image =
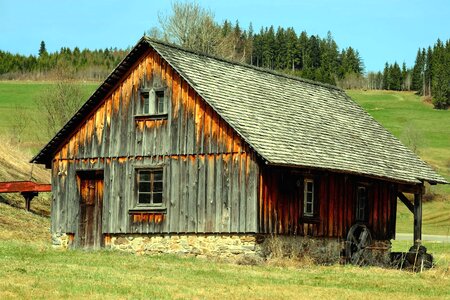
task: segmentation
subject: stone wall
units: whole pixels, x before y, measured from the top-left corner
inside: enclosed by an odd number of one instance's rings
[[[255,259],[257,260],[262,258],[262,253],[260,244],[258,243],[255,235],[194,235],[112,235],[110,245],[111,249],[130,252],[138,254],[164,254],[162,253],[194,256],[201,258],[212,258],[224,260]]]
[[[235,262],[252,264],[261,262],[267,259],[289,259],[317,264],[330,264],[343,263],[342,251],[345,245],[345,240],[329,238],[314,238],[298,236],[277,236],[250,234],[191,234],[167,235],[122,234],[110,235],[105,237],[105,247],[113,250],[124,251],[137,254],[171,254],[191,256]],[[365,254],[365,261],[369,264],[383,265],[390,253],[390,241],[375,241],[373,248]],[[57,233],[52,235],[53,248],[69,249],[73,241],[73,234]]]
[[[52,236],[52,245],[54,249],[67,250],[71,244],[73,240],[73,234],[59,233],[53,233]]]

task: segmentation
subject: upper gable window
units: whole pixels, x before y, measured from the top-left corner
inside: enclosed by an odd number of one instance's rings
[[[142,107],[142,115],[139,115],[144,117],[146,116],[150,117],[163,118],[167,118],[167,98],[164,89],[141,89]]]

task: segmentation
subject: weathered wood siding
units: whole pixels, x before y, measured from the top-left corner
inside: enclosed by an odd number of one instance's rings
[[[259,231],[263,233],[293,234],[323,237],[333,237],[346,238],[349,229],[356,221],[356,190],[359,183],[367,184],[369,195],[367,224],[375,239],[392,239],[395,233],[396,199],[397,188],[395,184],[367,178],[362,178],[343,174],[324,172],[306,173],[291,171],[287,169],[266,167],[261,171],[259,187]],[[318,216],[312,220],[307,221],[302,217],[303,207],[303,180],[305,176],[314,178],[317,191],[318,203]]]
[[[79,193],[76,180],[78,170],[100,169],[104,171],[103,233],[149,232],[257,232],[257,202],[258,166],[255,155],[224,120],[153,50],[149,50],[105,99],[85,120],[54,156],[52,171],[53,200],[52,213],[52,231],[75,232],[78,225],[79,205]],[[164,201],[168,212],[161,223],[149,222],[134,222],[128,211],[136,205],[136,198],[134,194],[135,167],[162,166],[164,171]],[[143,113],[143,100],[140,95],[141,88],[163,87],[169,100],[167,120],[153,120],[134,117]]]

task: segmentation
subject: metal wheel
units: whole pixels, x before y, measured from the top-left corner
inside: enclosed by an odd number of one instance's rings
[[[346,247],[346,257],[348,262],[355,265],[360,265],[364,264],[365,258],[364,253],[366,252],[366,248],[372,244],[372,239],[370,231],[365,225],[361,224],[354,224],[350,229],[347,236]]]

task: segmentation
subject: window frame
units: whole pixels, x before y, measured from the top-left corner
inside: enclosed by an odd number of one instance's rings
[[[306,218],[312,218],[317,217],[316,201],[317,201],[316,197],[315,186],[315,180],[312,178],[304,178],[303,181],[303,217]],[[308,189],[308,183],[312,183],[312,189],[310,192]],[[311,205],[311,210],[307,212],[308,203],[312,204]],[[311,201],[308,201],[308,194],[312,195],[311,196]]]
[[[168,119],[168,98],[165,86],[160,88],[144,88],[140,90],[141,108],[141,114],[135,115],[135,119]],[[160,109],[160,100],[163,100],[162,111]]]
[[[164,194],[165,188],[164,184],[165,180],[165,174],[164,169],[161,165],[156,167],[143,167],[135,168],[135,181],[134,179],[135,185],[134,191],[135,197],[135,203],[136,209],[150,209],[148,210],[157,209],[165,209],[165,198]],[[161,203],[154,203],[154,194],[160,192],[155,192],[154,182],[154,173],[161,173],[161,180],[156,181],[161,183]],[[150,172],[150,178],[148,182],[150,183],[150,188],[148,192],[140,191],[140,176],[141,172]],[[140,203],[140,194],[150,194],[150,203]]]
[[[355,218],[356,222],[368,222],[369,212],[368,214],[369,204],[369,187],[368,185],[363,183],[359,183],[356,187],[356,191],[355,212]],[[361,199],[360,196],[360,190],[364,190],[364,195],[365,199]]]

